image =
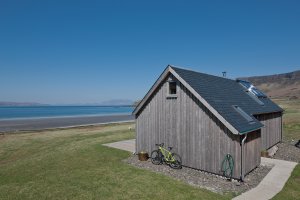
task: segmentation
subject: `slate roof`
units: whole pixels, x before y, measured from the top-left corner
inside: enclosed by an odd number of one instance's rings
[[[242,85],[235,80],[230,79],[206,74],[170,66],[179,76],[183,79],[203,98],[228,122],[241,134],[255,130],[261,128],[263,125],[252,115],[267,113],[280,112],[284,111],[278,105],[273,102],[268,98],[260,98],[258,99],[264,103],[264,105],[260,105],[254,98],[258,98],[255,96],[251,96]],[[233,106],[238,106],[250,116],[254,120],[250,122],[241,115]]]

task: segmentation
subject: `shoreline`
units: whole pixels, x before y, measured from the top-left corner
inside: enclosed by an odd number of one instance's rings
[[[48,118],[28,119],[6,120],[0,120],[0,133],[5,133],[23,131],[35,131],[39,130],[52,129],[67,128],[87,126],[106,124],[115,123],[134,122],[134,115],[104,115],[102,116],[90,116],[62,117]]]
[[[108,114],[93,114],[79,115],[81,114],[75,115],[67,115],[55,116],[51,116],[33,117],[25,117],[7,118],[0,118],[0,124],[3,121],[9,121],[26,120],[33,120],[46,119],[50,119],[63,118],[61,119],[68,118],[77,118],[94,117],[100,117],[111,116],[115,116],[132,115],[129,113],[110,113]]]

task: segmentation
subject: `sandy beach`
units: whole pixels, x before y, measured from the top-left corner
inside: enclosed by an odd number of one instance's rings
[[[12,132],[21,131],[38,130],[56,128],[63,128],[77,126],[92,125],[117,122],[132,121],[135,119],[132,115],[110,115],[108,116],[101,116],[69,117],[51,118],[29,119],[7,120],[0,120],[0,132]]]

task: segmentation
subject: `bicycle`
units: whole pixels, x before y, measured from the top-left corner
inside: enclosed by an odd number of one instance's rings
[[[171,152],[172,148],[173,147],[168,147],[169,150],[168,150],[162,146],[164,146],[164,143],[160,143],[162,144],[156,144],[157,147],[158,145],[158,149],[151,152],[151,160],[153,164],[158,165],[164,163],[168,164],[171,168],[176,169],[181,169],[182,167],[182,163],[181,158],[178,154],[174,153]]]

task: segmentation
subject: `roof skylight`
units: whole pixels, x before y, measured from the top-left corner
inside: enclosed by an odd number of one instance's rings
[[[238,82],[250,92],[259,98],[263,98],[268,97],[265,94],[254,86],[253,85],[253,84],[247,81],[243,80],[237,80]]]
[[[254,122],[253,118],[249,115],[243,110],[238,106],[235,105],[233,106],[236,111],[249,122],[249,123]]]

